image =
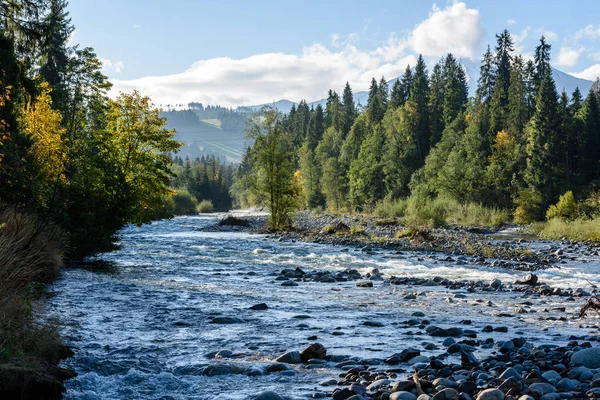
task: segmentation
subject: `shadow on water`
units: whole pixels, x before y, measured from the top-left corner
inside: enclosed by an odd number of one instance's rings
[[[108,274],[115,275],[121,273],[121,268],[115,263],[110,261],[102,260],[94,260],[90,261],[72,262],[65,266],[66,269],[79,269],[91,272],[102,274]]]

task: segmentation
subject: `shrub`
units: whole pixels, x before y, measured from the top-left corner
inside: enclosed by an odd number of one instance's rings
[[[447,214],[446,204],[439,198],[434,200],[424,196],[412,196],[407,200],[407,204],[405,220],[408,224],[420,226],[425,225],[433,227],[439,227],[444,225],[446,220]]]
[[[203,200],[197,205],[196,210],[199,213],[211,213],[214,211],[214,207],[212,201],[208,200]]]
[[[528,224],[540,219],[542,198],[540,193],[534,189],[526,188],[528,189],[523,189],[519,192],[519,196],[516,201],[517,207],[514,213],[514,219],[516,223],[523,224]]]
[[[381,218],[395,218],[402,217],[405,215],[407,207],[407,201],[404,199],[391,199],[390,197],[386,197],[386,198],[378,202],[375,207],[374,211],[375,215]]]
[[[363,227],[359,225],[355,225],[350,228],[350,234],[353,235],[361,235],[365,232]]]
[[[559,201],[554,205],[550,206],[546,213],[546,219],[549,220],[553,219],[568,220],[572,220],[576,218],[578,214],[578,206],[573,195],[573,191],[569,191],[560,196]]]
[[[169,210],[175,215],[187,215],[196,213],[196,209],[198,205],[196,198],[186,190],[182,189],[183,190],[177,190],[176,194],[172,196],[173,203],[174,207],[173,210]]]
[[[336,231],[335,227],[332,225],[326,225],[325,227],[324,225],[323,232],[325,232],[327,234],[334,234]]]

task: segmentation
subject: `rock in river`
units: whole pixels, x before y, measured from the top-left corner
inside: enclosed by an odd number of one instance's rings
[[[301,363],[302,361],[300,354],[298,351],[291,351],[283,354],[277,358],[276,357],[275,361],[284,363],[293,364]]]
[[[578,351],[572,355],[571,360],[572,363],[590,368],[600,368],[600,348],[586,348]]]
[[[314,343],[305,348],[300,355],[302,361],[306,362],[310,359],[322,359],[326,357],[327,351],[324,346],[319,343]]]
[[[259,394],[250,398],[253,400],[283,400],[283,398],[274,392],[270,391],[268,391]]]
[[[501,390],[497,389],[487,389],[480,392],[477,398],[477,400],[503,400],[504,398],[504,394]]]

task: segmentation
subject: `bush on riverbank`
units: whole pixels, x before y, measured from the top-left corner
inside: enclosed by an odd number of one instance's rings
[[[532,231],[540,235],[541,238],[556,240],[566,239],[578,241],[585,241],[590,240],[596,243],[600,243],[600,218],[596,218],[598,219],[588,220],[565,221],[558,219],[553,219],[545,223],[539,223],[531,226]]]
[[[187,215],[196,213],[198,205],[196,198],[192,195],[185,189],[180,189],[182,190],[177,190],[176,194],[170,197],[166,204],[167,211],[174,215]]]
[[[486,207],[475,203],[469,203],[463,204],[451,199],[441,198],[431,199],[427,197],[412,196],[406,199],[391,199],[387,198],[378,203],[374,210],[375,215],[382,218],[401,218],[405,224],[414,225],[425,225],[436,227],[452,224],[477,227],[490,226],[500,226],[510,221],[510,213],[506,210]]]
[[[35,305],[46,284],[56,278],[63,263],[63,250],[67,241],[66,236],[56,227],[39,217],[8,207],[0,207],[0,372],[0,393],[4,393],[17,372],[30,370],[35,371],[29,378],[32,382],[36,380],[53,379],[45,365],[53,362],[58,363],[62,346],[54,323],[40,320],[36,314]]]
[[[197,205],[196,210],[199,213],[210,213],[214,212],[214,208],[213,203],[209,200],[203,200]]]

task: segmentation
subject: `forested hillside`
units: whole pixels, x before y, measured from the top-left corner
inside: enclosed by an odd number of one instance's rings
[[[226,162],[240,162],[246,147],[252,143],[246,139],[245,129],[247,120],[253,111],[245,110],[234,111],[226,108],[215,106],[204,107],[201,103],[190,103],[186,109],[178,110],[168,108],[160,114],[167,119],[167,126],[176,130],[176,139],[184,143],[178,153],[178,157],[194,159],[206,156],[214,156]]]
[[[348,84],[341,95],[330,89],[325,106],[310,107],[304,100],[263,133],[278,130],[292,161],[289,177],[297,170],[301,177],[305,206],[338,210],[369,211],[395,202],[400,209],[407,206],[433,213],[439,198],[465,204],[471,203],[511,211],[518,222],[529,222],[543,218],[548,207],[557,202],[561,194],[572,191],[578,199],[585,199],[596,191],[600,176],[600,109],[598,105],[598,81],[584,94],[578,87],[571,93],[558,93],[550,64],[550,46],[542,36],[533,58],[527,61],[514,52],[514,40],[506,30],[496,36],[496,45],[483,55],[474,96],[469,96],[466,71],[452,54],[445,56],[429,72],[422,57],[388,88],[386,78],[372,79],[364,112],[357,109],[351,88]],[[268,173],[255,165],[263,148],[256,146],[245,154],[238,181],[234,189],[241,203],[261,200],[249,195],[258,175]]]

